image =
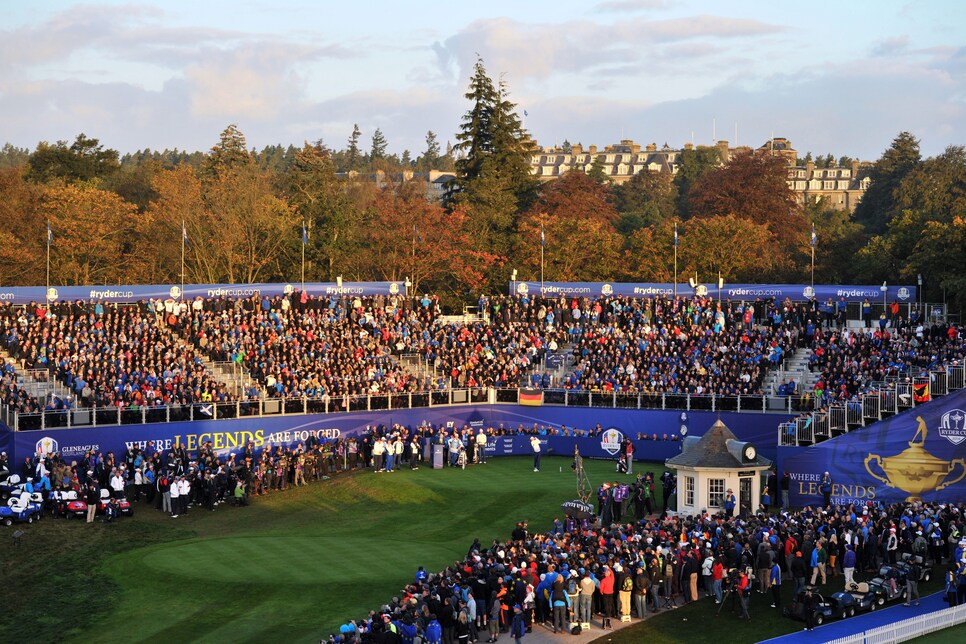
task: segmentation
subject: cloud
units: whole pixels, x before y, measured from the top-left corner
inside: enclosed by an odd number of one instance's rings
[[[676,4],[671,0],[608,0],[594,5],[593,11],[604,12],[622,13],[664,9]]]
[[[904,52],[908,47],[910,41],[908,36],[900,36],[896,37],[892,37],[881,40],[872,48],[872,55],[878,57],[890,57]]]
[[[442,73],[451,77],[456,72],[460,79],[468,78],[479,54],[484,59],[489,69],[510,72],[514,78],[542,80],[569,73],[577,73],[612,65],[616,62],[644,64],[667,57],[671,48],[684,43],[692,43],[689,53],[679,46],[675,56],[705,59],[717,41],[740,41],[765,38],[785,30],[782,26],[765,23],[754,19],[739,19],[702,15],[693,17],[661,20],[634,19],[622,20],[614,24],[603,24],[588,20],[572,21],[561,24],[533,24],[520,22],[507,18],[499,18],[474,21],[452,37],[432,45]]]

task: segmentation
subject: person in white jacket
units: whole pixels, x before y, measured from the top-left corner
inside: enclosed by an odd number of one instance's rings
[[[171,511],[172,518],[176,518],[179,516],[180,508],[180,491],[179,480],[172,477],[169,490]]]

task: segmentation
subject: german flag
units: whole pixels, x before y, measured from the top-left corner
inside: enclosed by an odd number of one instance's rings
[[[922,383],[917,383],[913,384],[913,398],[916,403],[922,403],[930,401],[929,384],[927,381]]]
[[[536,406],[543,406],[543,391],[538,389],[521,389],[519,393],[519,405]]]

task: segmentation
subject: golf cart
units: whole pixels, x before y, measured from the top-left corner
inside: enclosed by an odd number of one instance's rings
[[[880,595],[871,589],[868,583],[862,582],[860,583],[853,583],[847,592],[853,597],[856,604],[856,608],[857,612],[874,611],[880,604],[878,600]]]
[[[813,621],[815,625],[820,625],[827,621],[834,619],[842,619],[853,616],[858,610],[857,603],[850,593],[837,592],[827,597],[816,591],[812,591],[812,599]],[[802,621],[807,621],[807,605],[805,599],[806,591],[802,591],[794,599],[791,605],[784,609],[783,614],[787,617]]]

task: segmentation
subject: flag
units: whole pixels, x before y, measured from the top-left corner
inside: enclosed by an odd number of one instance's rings
[[[930,401],[929,383],[928,382],[914,383],[913,386],[913,398],[916,403],[922,403]]]
[[[541,247],[545,247],[545,238],[544,227],[545,226],[541,225],[541,233],[540,237],[541,241]]]
[[[308,234],[306,226],[304,220],[302,223],[302,242],[303,246],[308,244]]]
[[[815,227],[813,222],[811,232],[811,246],[814,248],[816,244],[817,237]]]
[[[674,233],[673,244],[676,249],[678,246],[678,233],[676,224],[675,222],[674,229]]]
[[[527,117],[528,115],[528,114],[527,110],[524,110],[524,116]]]
[[[52,231],[49,220],[47,223],[47,242],[48,246],[52,244],[53,238]]]
[[[188,244],[188,238],[186,226],[186,224],[183,220],[182,227],[183,246],[187,246]]]
[[[521,389],[519,393],[519,405],[536,406],[543,406],[543,391],[538,389]]]

